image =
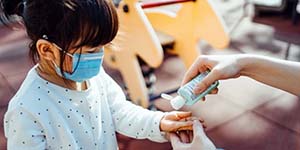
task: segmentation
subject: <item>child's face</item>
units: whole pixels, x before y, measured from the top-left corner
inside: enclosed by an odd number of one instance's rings
[[[41,64],[44,61],[50,62],[46,64],[52,65],[53,71],[55,71],[54,68],[54,62],[59,68],[60,66],[61,51],[63,51],[60,47],[55,44],[43,39],[39,39],[37,43],[37,48],[40,58]],[[63,65],[63,68],[65,72],[72,73],[72,55],[77,54],[75,53],[88,54],[96,53],[102,51],[103,51],[103,47],[101,44],[100,46],[94,47],[85,46],[75,49],[66,50],[66,53]]]
[[[71,49],[66,52],[67,54],[65,55],[65,59],[63,65],[65,71],[69,73],[72,73],[72,69],[73,65],[72,60],[73,59],[72,56],[73,55],[77,53],[78,54],[91,54],[96,53],[104,50],[101,48],[104,46],[93,47],[83,46],[83,47],[76,49]],[[57,46],[54,44],[56,48],[55,52],[58,57],[55,58],[60,58],[60,53],[61,49]],[[60,59],[56,59],[55,62],[58,66],[60,63]]]

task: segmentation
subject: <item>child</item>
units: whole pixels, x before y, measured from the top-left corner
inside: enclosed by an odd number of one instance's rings
[[[8,24],[14,15],[21,16],[28,35],[31,40],[30,47],[30,56],[36,64],[28,73],[19,90],[10,102],[4,121],[5,135],[8,140],[8,150],[73,149],[100,150],[117,149],[117,144],[115,131],[128,136],[140,139],[147,138],[154,141],[162,142],[166,141],[162,133],[176,130],[182,127],[191,127],[193,122],[180,120],[191,116],[190,112],[176,112],[166,113],[149,111],[126,101],[121,89],[105,72],[102,68],[103,46],[111,42],[118,31],[118,19],[113,4],[108,0],[1,0],[1,8],[4,13],[1,17],[2,22]]]

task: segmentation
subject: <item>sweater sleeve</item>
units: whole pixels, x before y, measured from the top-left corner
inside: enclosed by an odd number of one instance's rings
[[[21,108],[17,108],[8,112],[5,114],[4,125],[5,135],[7,139],[7,149],[10,150],[37,150],[46,149],[46,140],[44,134],[44,132],[40,125],[29,112]]]
[[[122,90],[116,82],[108,75],[104,73],[105,78],[105,82],[107,89],[107,96],[113,118],[116,128],[117,132],[127,136],[139,139],[144,139],[146,138],[153,141],[158,142],[166,142],[164,134],[160,130],[160,121],[164,115],[164,113],[159,111],[152,111],[145,109],[130,102],[126,100],[125,96]]]

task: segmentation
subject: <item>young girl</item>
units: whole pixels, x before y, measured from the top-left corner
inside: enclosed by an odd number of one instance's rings
[[[32,41],[30,45],[30,56],[36,64],[28,73],[19,90],[9,103],[9,107],[5,115],[4,126],[9,150],[17,150],[68,149],[102,150],[117,149],[116,132],[139,139],[147,138],[154,141],[162,142],[166,141],[162,133],[176,130],[182,127],[192,127],[192,121],[179,121],[192,115],[188,112],[176,112],[166,113],[149,111],[126,101],[125,97],[118,85],[106,74],[102,67],[103,51],[103,46],[109,43],[115,36],[118,30],[118,19],[113,4],[108,0],[1,0],[1,8],[4,13],[1,17],[2,22],[7,23],[17,15],[21,17],[26,28],[29,37]]]

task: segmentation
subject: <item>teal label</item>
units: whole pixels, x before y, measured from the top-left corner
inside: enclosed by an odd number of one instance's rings
[[[208,75],[209,71],[205,71],[207,72],[202,73],[197,76],[192,80],[186,84],[178,90],[178,94],[182,96],[186,101],[186,105],[192,105],[204,97],[205,95],[210,93],[210,91],[217,87],[218,83],[218,81],[214,83],[208,88],[203,92],[197,95],[194,94],[193,91],[196,85],[200,83],[203,79],[205,77]]]

